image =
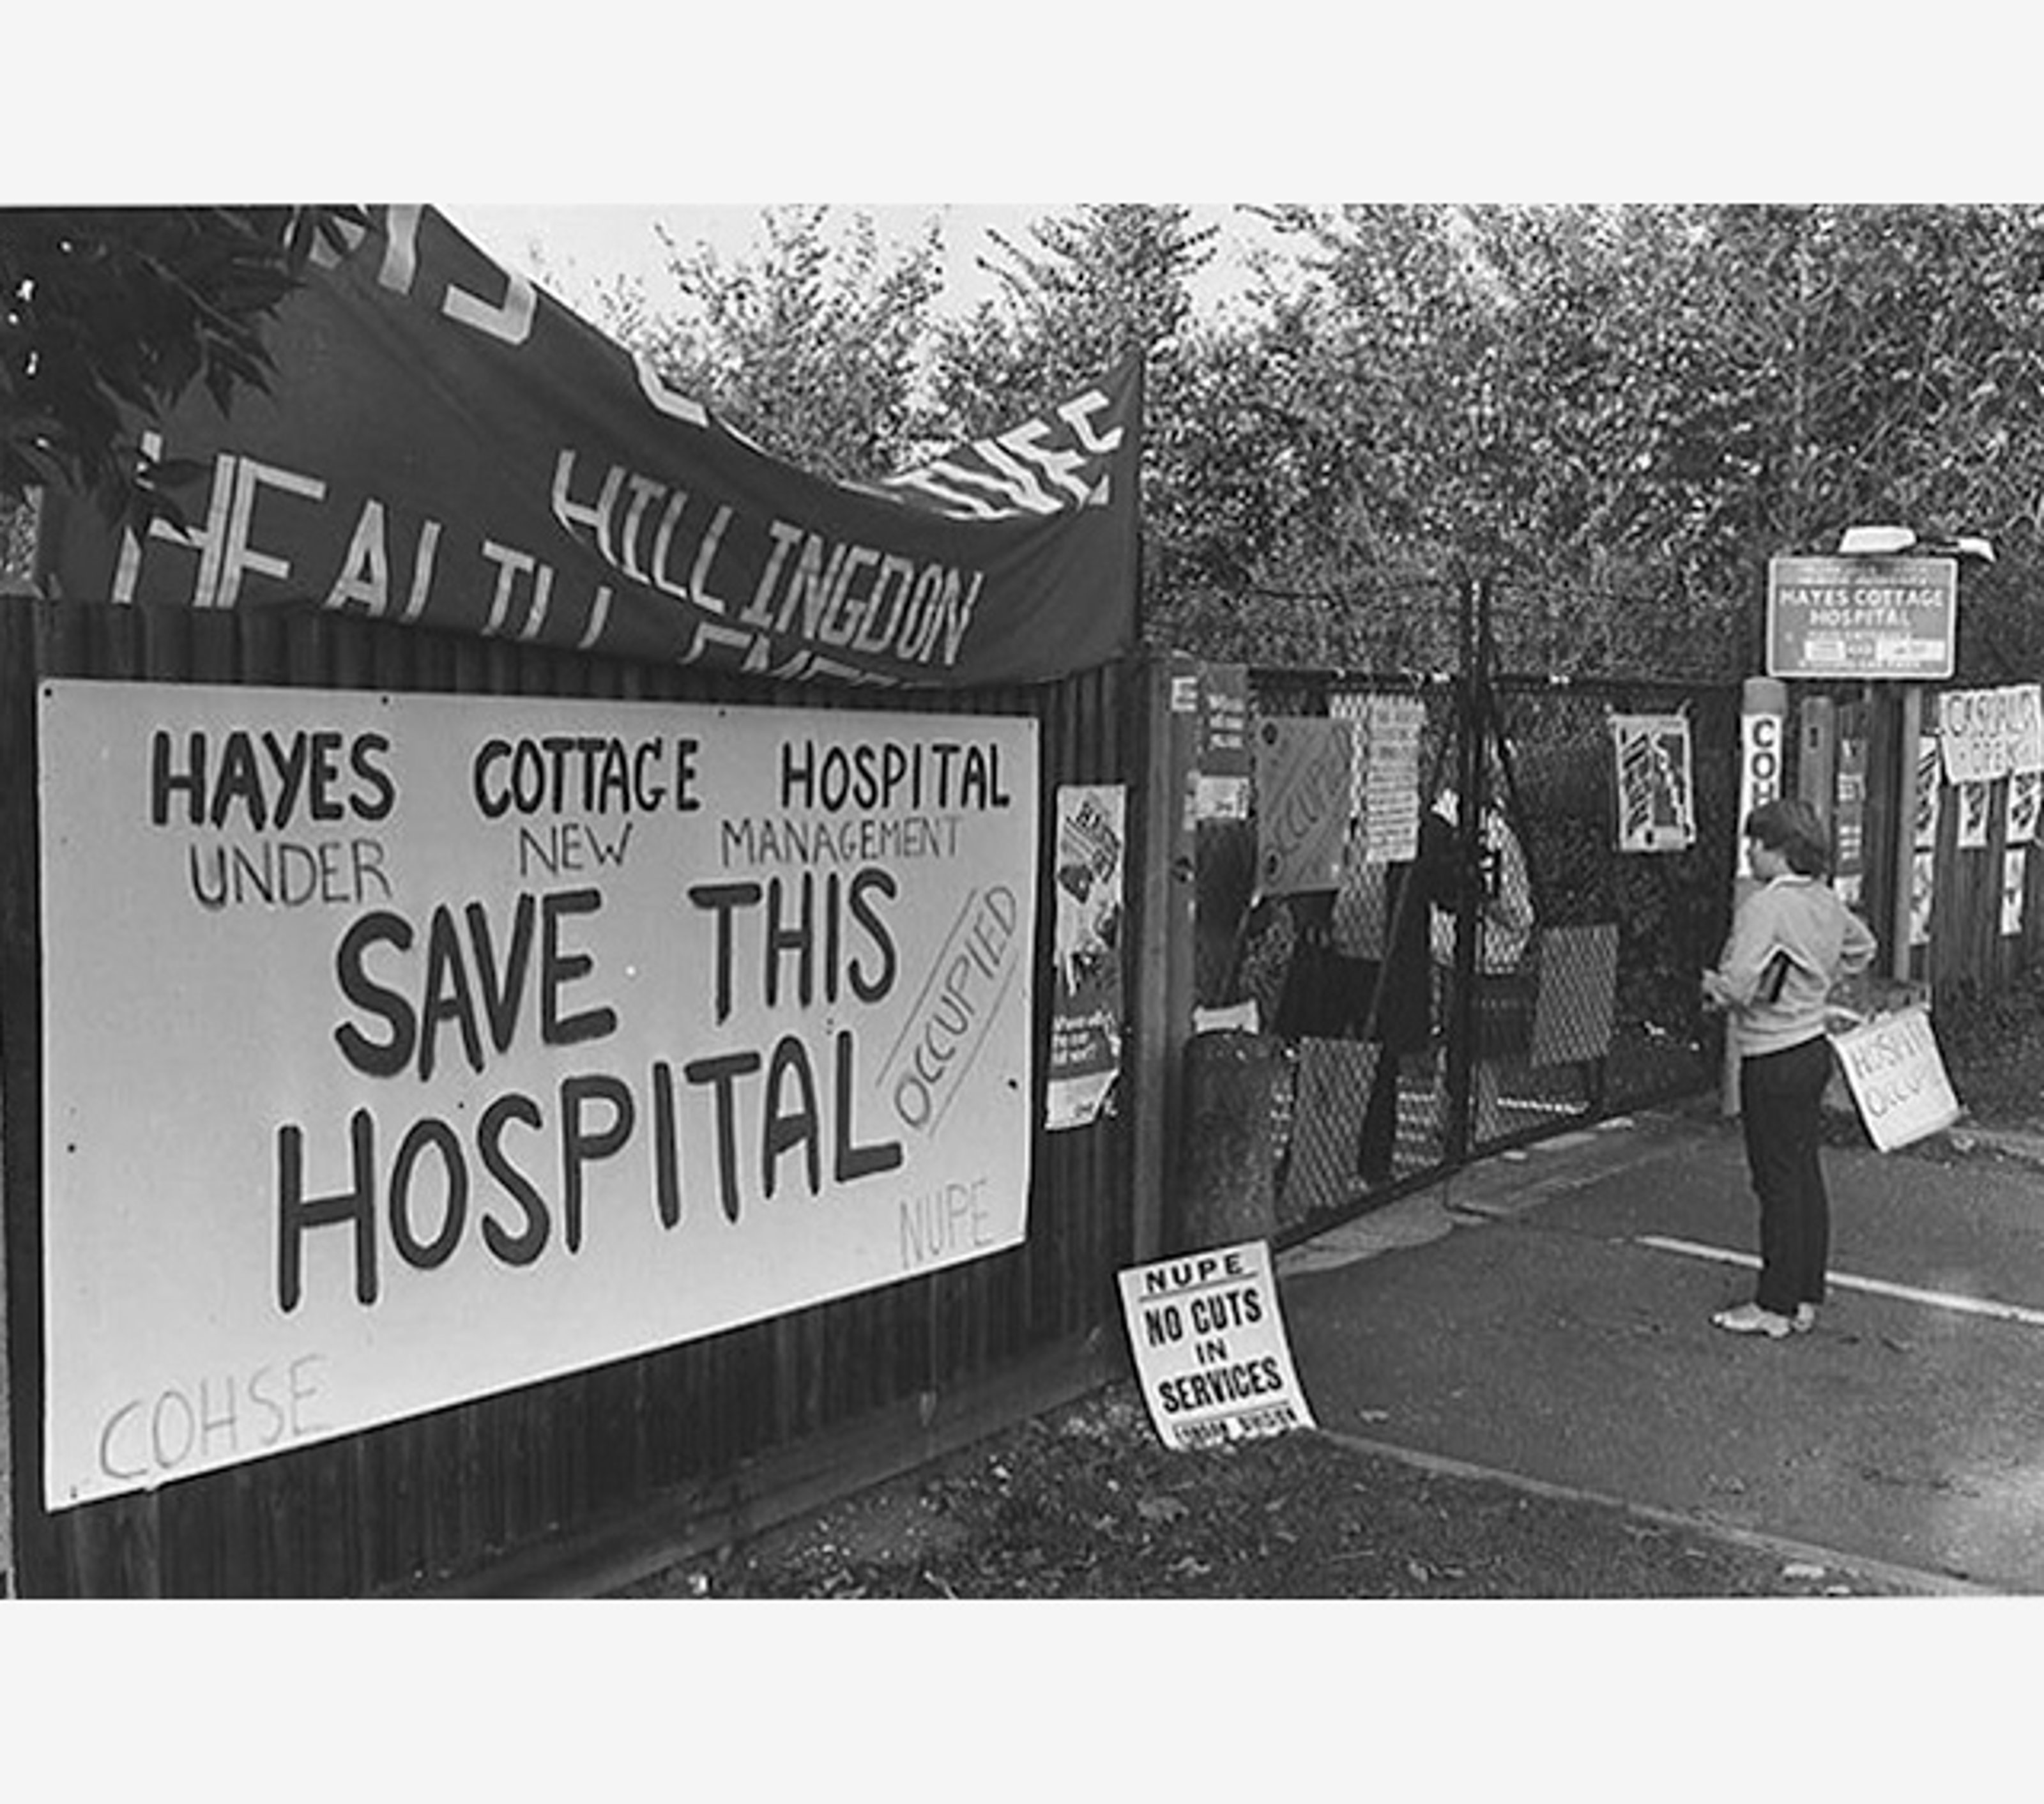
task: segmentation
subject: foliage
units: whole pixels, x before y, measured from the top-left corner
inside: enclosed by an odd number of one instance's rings
[[[763,209],[764,248],[755,256],[727,260],[705,245],[685,250],[663,232],[674,296],[656,299],[640,283],[617,283],[600,298],[609,329],[626,344],[644,352],[668,383],[701,399],[725,421],[776,455],[840,480],[865,480],[889,473],[907,460],[925,429],[915,393],[917,371],[930,329],[930,308],[941,284],[936,230],[901,258],[883,259],[870,217],[855,213],[843,237],[834,235],[828,207]]]
[[[1362,595],[1377,575],[1475,568],[1507,573],[1520,591],[1500,609],[1500,631],[1541,616],[1528,656],[1558,671],[1609,668],[1638,651],[1642,603],[1658,643],[1688,625],[1672,667],[1722,673],[1749,651],[1766,557],[1782,551],[1828,549],[1844,524],[1895,519],[1929,535],[1988,532],[2003,556],[1992,574],[1968,579],[1969,655],[1985,675],[2034,665],[2038,631],[2007,598],[2029,588],[2043,478],[2037,214],[2015,208],[1368,206],[1270,209],[1273,222],[1301,247],[1303,281],[1269,302],[1239,355],[1262,378],[1267,431],[1244,461],[1266,473],[1266,512],[1282,525],[1263,540],[1250,590],[1316,586],[1331,597]]]
[[[946,322],[937,331],[932,383],[937,409],[967,437],[998,429],[1135,352],[1146,355],[1152,405],[1172,387],[1173,363],[1192,313],[1189,283],[1209,258],[1216,229],[1193,228],[1187,207],[1128,203],[1088,205],[1069,217],[1047,217],[1034,221],[1020,242],[995,233],[996,256],[981,266],[994,276],[1000,293],[962,321]]]
[[[158,517],[183,523],[171,490],[204,471],[197,465],[152,460],[140,450],[138,433],[199,381],[224,412],[246,388],[265,389],[272,367],[262,338],[279,306],[298,284],[315,243],[363,217],[358,209],[276,206],[14,210],[0,213],[0,496],[19,501],[38,485],[60,485],[90,494],[112,522],[138,527]]]
[[[995,234],[996,256],[982,264],[996,279],[998,294],[966,318],[939,325],[932,363],[932,406],[951,437],[966,439],[1001,429],[1135,354],[1143,358],[1145,426],[1141,468],[1146,592],[1170,591],[1185,575],[1214,560],[1236,567],[1235,504],[1242,490],[1232,471],[1208,456],[1215,429],[1224,429],[1254,374],[1231,362],[1228,340],[1193,325],[1192,284],[1211,258],[1217,228],[1195,226],[1186,206],[1104,202],[1035,221],[1020,239]]]
[[[2044,627],[2023,601],[2038,579],[2044,500],[2044,262],[2036,208],[1370,205],[1260,209],[1294,260],[1256,272],[1241,309],[1210,318],[1192,302],[1216,241],[1185,207],[1119,202],[1039,218],[986,260],[998,292],[963,320],[933,316],[934,244],[884,270],[863,221],[842,269],[826,255],[821,210],[781,214],[758,263],[677,258],[676,279],[701,316],[685,327],[627,307],[618,323],[677,379],[785,456],[855,479],[900,464],[929,444],[999,430],[1136,348],[1145,355],[1144,608],[1148,637],[1214,657],[1424,671],[1454,661],[1457,583],[1471,572],[1494,579],[1500,653],[1508,668],[1585,674],[1652,671],[1721,679],[1754,665],[1765,560],[1779,552],[1831,549],[1844,525],[1888,521],[1993,538],[1998,563],[1967,574],[1961,677],[2006,681],[2044,660]]]
[[[1959,679],[2017,681],[2044,664],[2044,614],[2029,602],[2044,569],[2044,209],[2027,206],[1287,205],[1259,210],[1293,258],[1257,271],[1238,309],[1208,316],[1193,300],[1217,241],[1184,206],[1103,202],[1037,219],[986,260],[997,292],[965,319],[939,317],[939,228],[903,252],[882,252],[870,218],[820,207],[765,209],[763,248],[736,260],[669,242],[668,290],[620,283],[600,303],[612,331],[769,451],[832,477],[864,481],[1019,420],[1134,351],[1145,357],[1143,610],[1148,637],[1212,657],[1434,671],[1456,660],[1458,585],[1472,573],[1492,579],[1504,667],[1585,675],[1642,671],[1719,679],[1754,667],[1765,560],[1831,548],[1846,524],[1888,521],[1992,538],[1997,561],[1965,575]],[[123,519],[166,511],[182,470],[143,460],[135,427],[198,380],[224,405],[267,373],[260,337],[328,209],[23,210],[0,214],[0,499],[51,479],[87,487]]]
[[[1144,600],[1147,636],[1221,658],[1341,660],[1346,610],[1328,606],[1327,590],[1354,573],[1336,566],[1304,524],[1353,464],[1338,435],[1323,432],[1293,398],[1301,383],[1316,379],[1312,339],[1274,287],[1258,298],[1278,308],[1266,327],[1208,321],[1194,315],[1193,286],[1213,258],[1218,229],[1196,227],[1185,206],[1128,203],[1093,206],[1033,224],[1028,244],[999,240],[1001,294],[967,320],[939,330],[934,387],[939,409],[967,433],[989,429],[1139,348],[1146,368],[1143,486]],[[1259,584],[1273,591],[1245,606]]]

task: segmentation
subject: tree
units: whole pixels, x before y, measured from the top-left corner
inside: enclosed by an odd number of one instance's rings
[[[1293,487],[1263,583],[1313,582],[1338,595],[1371,571],[1446,570],[1458,560],[1511,575],[1521,587],[1500,625],[1531,633],[1521,661],[1562,670],[1610,665],[1649,633],[1691,667],[1749,655],[1766,559],[1777,552],[1829,549],[1846,523],[1896,519],[1928,532],[1986,531],[2004,554],[1992,573],[1972,579],[1961,656],[1988,673],[2018,668],[2041,639],[2030,611],[2004,599],[2030,586],[2044,483],[2039,215],[2019,208],[1361,206],[1272,209],[1272,218],[1305,248],[1304,286],[1270,311],[1247,356],[1271,375],[1270,399],[1286,410],[1293,466],[1317,466],[1316,480]]]
[[[698,398],[725,421],[780,457],[840,480],[865,480],[893,472],[916,449],[926,427],[915,389],[940,279],[936,228],[898,259],[882,256],[870,216],[855,213],[844,234],[833,237],[828,207],[763,209],[765,248],[756,256],[726,260],[708,246],[685,250],[664,233],[674,301],[654,298],[640,283],[617,283],[598,298],[604,325],[624,344],[644,353],[669,384]]]
[[[1763,440],[1770,453],[1754,519],[1765,551],[1829,550],[1840,526],[1857,522],[1903,523],[1929,537],[1978,532],[1994,541],[1996,564],[1966,578],[1960,639],[1960,675],[1990,681],[2034,675],[2044,646],[2031,600],[2044,566],[2038,537],[2044,475],[2044,209],[1997,206],[1720,210],[1716,236],[1773,276],[1766,286],[1750,283],[1737,318],[1766,375],[1773,408]]]
[[[1195,226],[1187,206],[1118,202],[1084,206],[1072,214],[1038,218],[1020,239],[994,234],[995,255],[982,263],[996,279],[999,292],[966,318],[939,325],[932,364],[932,402],[943,437],[968,439],[998,430],[1136,354],[1145,360],[1145,424],[1142,467],[1145,606],[1153,629],[1172,614],[1175,598],[1211,564],[1221,544],[1211,524],[1241,499],[1225,460],[1206,467],[1212,442],[1204,424],[1238,406],[1246,371],[1232,360],[1227,335],[1209,333],[1193,320],[1192,283],[1212,257],[1216,228]],[[1222,567],[1239,573],[1239,561],[1223,555]]]
[[[183,523],[173,491],[203,470],[179,462],[153,460],[140,448],[140,433],[200,381],[224,411],[244,389],[265,389],[272,368],[263,336],[323,235],[338,247],[340,226],[364,222],[359,208],[272,206],[256,208],[38,209],[0,211],[0,498],[19,504],[35,487],[56,485],[91,494],[113,524],[139,527],[159,517]]]
[[[1070,215],[1039,217],[1020,240],[993,232],[994,257],[979,260],[997,283],[998,294],[964,321],[947,322],[937,331],[934,386],[937,404],[967,437],[995,429],[1136,352],[1151,360],[1154,389],[1180,343],[1192,313],[1190,282],[1211,257],[1216,229],[1194,227],[1185,206],[1120,203],[1086,205]]]

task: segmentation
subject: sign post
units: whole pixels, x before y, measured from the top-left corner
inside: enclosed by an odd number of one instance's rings
[[[1890,975],[1901,980],[1909,976],[1914,839],[1911,829],[1924,683],[1947,680],[1954,670],[1958,591],[1957,558],[1857,552],[1833,556],[1781,556],[1769,560],[1765,639],[1766,671],[1771,678],[1897,682],[1896,833],[1891,855],[1888,941]]]

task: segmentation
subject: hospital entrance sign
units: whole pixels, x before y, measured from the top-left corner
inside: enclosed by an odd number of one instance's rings
[[[1769,560],[1767,594],[1766,672],[1778,678],[1935,681],[1950,678],[1954,671],[1957,605],[1957,562],[1951,557],[1852,556],[1778,556]]]

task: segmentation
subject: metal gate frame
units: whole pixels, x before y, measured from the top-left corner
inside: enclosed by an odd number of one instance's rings
[[[1343,1091],[1337,1054],[1312,1039],[1275,1034],[1269,1133],[1276,1245],[1290,1244],[1441,1179],[1473,1162],[1712,1088],[1722,1064],[1718,1025],[1696,1005],[1693,975],[1715,955],[1728,920],[1736,844],[1737,683],[1664,677],[1580,679],[1499,671],[1492,622],[1494,586],[1489,576],[1465,576],[1456,587],[1459,670],[1431,673],[1251,668],[1252,714],[1327,715],[1347,695],[1416,693],[1427,701],[1431,757],[1423,756],[1423,808],[1449,771],[1461,798],[1455,842],[1454,961],[1426,1054],[1402,1060],[1397,1083],[1397,1157],[1389,1181],[1365,1184],[1350,1166],[1300,1183],[1302,1160],[1349,1158],[1358,1099]],[[1562,926],[1607,930],[1616,948],[1612,1044],[1604,1056],[1535,1071],[1520,1057],[1498,1053],[1485,1029],[1493,1002],[1480,1002],[1485,810],[1496,803],[1523,848],[1534,906],[1536,944]],[[1598,815],[1558,822],[1542,814],[1542,780],[1525,772],[1523,734],[1556,708],[1604,714],[1622,709],[1684,713],[1694,734],[1697,839],[1679,858],[1652,858],[1621,874],[1606,801]],[[1547,853],[1564,826],[1570,852],[1608,860],[1596,899],[1558,893]],[[1608,735],[1600,717],[1591,744],[1563,717],[1546,728],[1581,776],[1588,757],[1608,767]],[[1384,1010],[1391,961],[1385,959],[1361,1021],[1343,1037],[1369,1041]],[[1537,974],[1520,979],[1516,998],[1493,999],[1527,1034]],[[1267,1000],[1275,993],[1268,971],[1257,974],[1252,932],[1239,988]],[[1308,939],[1295,925],[1289,944],[1266,956],[1288,971]],[[1635,921],[1640,890],[1658,925]],[[1340,1122],[1316,1117],[1330,1101],[1339,1102]],[[1642,951],[1652,951],[1658,968],[1640,969]],[[1401,910],[1413,898],[1409,883],[1397,898]],[[1385,943],[1400,939],[1394,917]]]

